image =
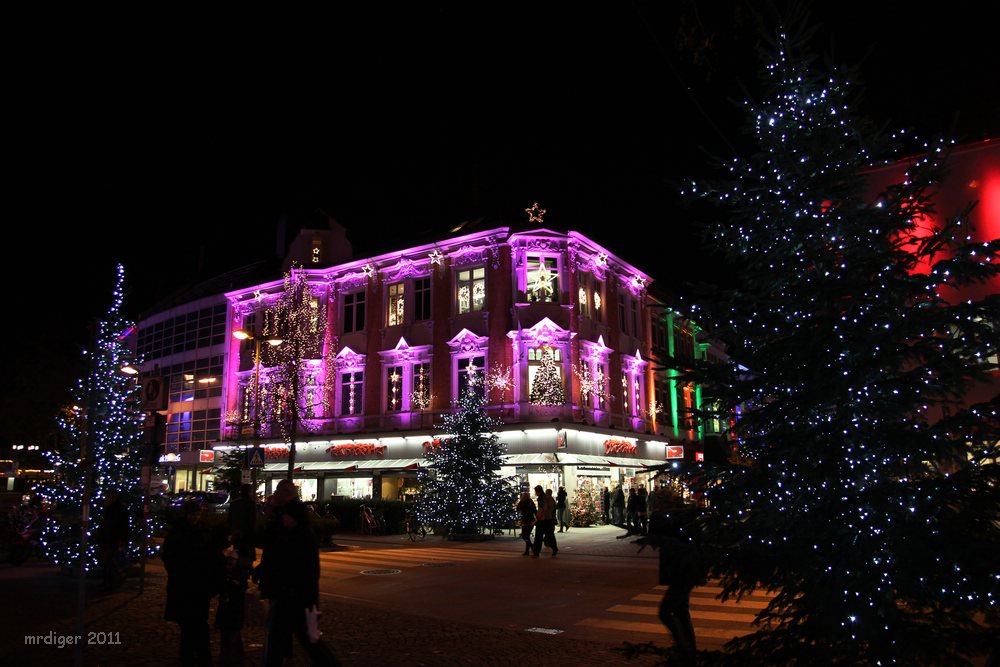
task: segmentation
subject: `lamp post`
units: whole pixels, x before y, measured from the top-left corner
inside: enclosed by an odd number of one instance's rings
[[[253,449],[259,448],[260,442],[260,374],[261,344],[262,340],[274,347],[281,345],[283,341],[280,337],[274,336],[263,338],[259,336],[255,336],[243,329],[233,331],[234,338],[241,340],[254,340],[254,373],[253,406],[254,413],[253,420]],[[252,482],[255,498],[257,490],[256,470],[251,468]],[[249,468],[249,461],[244,464]]]

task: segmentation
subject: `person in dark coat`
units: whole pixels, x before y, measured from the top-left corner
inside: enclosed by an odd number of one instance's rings
[[[222,583],[224,563],[221,544],[201,522],[201,506],[197,501],[189,500],[182,507],[182,516],[171,528],[164,541],[161,556],[168,575],[165,620],[178,622],[180,630],[180,665],[211,665],[209,618],[210,599],[218,593]]]
[[[569,527],[566,519],[568,510],[567,501],[567,493],[564,487],[560,486],[556,495],[556,511],[559,528],[558,532],[560,533],[564,532],[564,527],[567,532]]]
[[[107,489],[105,496],[104,510],[98,534],[98,547],[101,561],[103,576],[102,590],[109,591],[114,590],[120,586],[124,577],[124,573],[120,565],[123,553],[128,547],[129,523],[127,512],[121,500],[118,492],[114,489]]]
[[[611,520],[612,524],[620,527],[624,527],[625,511],[625,497],[620,483],[618,484],[612,496],[611,504],[612,516]]]
[[[626,507],[626,526],[629,534],[634,534],[639,532],[638,525],[638,513],[639,501],[635,486],[629,489],[628,499]]]
[[[608,487],[604,487],[602,494],[602,508],[603,520],[605,524],[610,523],[610,510],[611,494]]]
[[[271,514],[265,531],[260,566],[255,570],[262,599],[269,599],[268,628],[264,664],[268,667],[279,667],[292,652],[292,636],[297,637],[315,665],[334,665],[338,664],[324,644],[309,637],[306,621],[306,609],[318,607],[319,591],[319,564],[318,545],[310,527],[307,508],[298,499],[294,484],[288,480],[281,480],[271,499]]]
[[[644,534],[647,532],[647,508],[648,502],[647,491],[644,485],[640,485],[637,492],[636,515],[639,533]]]
[[[531,547],[532,543],[531,538],[532,530],[534,526],[537,509],[528,492],[523,492],[517,505],[516,508],[520,518],[521,532],[521,538],[525,543],[525,547],[524,556],[528,556],[531,551]]]
[[[551,489],[544,491],[541,485],[537,485],[534,489],[538,502],[538,509],[535,522],[535,538],[533,544],[532,557],[539,557],[543,544],[551,548],[553,558],[557,554],[558,548],[555,536],[555,502],[553,498]]]
[[[228,514],[231,540],[239,555],[244,560],[244,564],[248,569],[256,559],[256,551],[254,547],[254,532],[256,528],[257,512],[256,498],[251,484],[243,484],[240,488],[240,497],[231,502]]]

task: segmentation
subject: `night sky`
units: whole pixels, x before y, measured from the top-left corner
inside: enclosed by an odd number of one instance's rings
[[[547,10],[510,2],[488,9],[433,3],[402,13],[315,17],[242,16],[127,18],[132,30],[41,27],[7,88],[9,103],[5,137],[8,204],[3,269],[9,297],[8,331],[16,334],[3,358],[0,404],[0,455],[8,444],[38,442],[51,425],[50,416],[73,383],[88,318],[106,313],[118,260],[126,264],[127,308],[133,316],[180,286],[274,254],[277,220],[284,215],[292,232],[324,210],[346,226],[357,250],[368,255],[425,235],[445,236],[458,222],[482,218],[484,227],[524,221],[523,209],[536,200],[547,210],[546,227],[581,230],[666,284],[725,279],[728,271],[699,247],[693,217],[677,198],[677,179],[710,173],[711,161],[747,151],[738,101],[758,94],[755,9],[760,3],[688,2],[609,3],[601,10],[574,3]],[[896,1],[872,15],[870,3],[823,3],[812,11],[814,53],[860,69],[863,111],[880,125],[966,140],[1000,136],[1000,62],[984,3],[948,2],[930,12]]]

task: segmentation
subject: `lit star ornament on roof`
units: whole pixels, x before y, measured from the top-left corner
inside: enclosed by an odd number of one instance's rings
[[[443,254],[439,250],[435,249],[430,252],[429,258],[432,265],[436,265],[440,266],[443,259]]]
[[[543,223],[543,217],[547,210],[540,208],[538,203],[534,202],[531,207],[525,209],[525,211],[529,216],[529,222],[536,223]]]
[[[374,266],[370,263],[363,266],[362,270],[366,277],[371,278],[375,275],[376,271]]]
[[[645,279],[641,277],[636,275],[631,278],[632,288],[637,291],[644,289],[645,285]]]
[[[254,295],[254,299],[259,302],[264,298],[263,292],[260,290],[254,290],[253,295]]]
[[[602,251],[598,253],[594,260],[594,263],[599,266],[603,267],[607,266],[608,260],[608,254]]]

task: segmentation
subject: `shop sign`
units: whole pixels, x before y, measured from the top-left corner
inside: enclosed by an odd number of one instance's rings
[[[684,447],[677,445],[666,445],[666,459],[684,459]]]
[[[429,451],[431,451],[436,449],[447,442],[450,438],[436,438],[431,441],[426,441],[422,444],[425,454]]]
[[[270,446],[265,448],[265,458],[269,460],[281,459],[282,458],[287,458],[289,454],[289,448],[281,446]]]
[[[199,450],[199,463],[213,463],[215,460],[215,452],[212,450]]]
[[[384,457],[386,452],[387,446],[373,443],[358,443],[354,444],[349,444],[335,445],[328,448],[326,450],[330,457],[348,457],[375,456]]]
[[[159,462],[162,463],[180,462],[181,458],[180,454],[176,453],[167,453],[159,457]]]
[[[614,439],[609,439],[604,441],[604,446],[605,454],[627,454],[636,455],[636,444],[627,441]]]

